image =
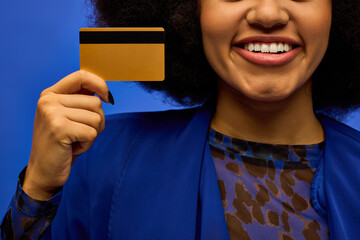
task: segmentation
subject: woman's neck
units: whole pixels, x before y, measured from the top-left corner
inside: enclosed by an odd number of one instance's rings
[[[311,83],[310,81],[289,97],[283,100],[274,102],[261,102],[250,99],[240,94],[232,88],[220,80],[216,111],[211,122],[211,127],[217,131],[229,136],[249,141],[273,144],[300,145],[315,144],[324,141],[324,135],[323,130],[313,111],[311,92]]]

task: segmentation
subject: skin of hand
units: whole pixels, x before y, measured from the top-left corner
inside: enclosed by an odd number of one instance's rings
[[[23,184],[23,190],[31,197],[38,200],[47,200],[51,198],[59,187],[63,186],[67,180],[69,176],[71,168],[77,157],[89,149],[97,137],[105,129],[105,118],[102,106],[101,100],[110,104],[108,88],[104,80],[95,75],[85,71],[81,70],[69,75],[62,79],[54,85],[44,90],[38,100],[34,123],[32,146],[30,157]]]

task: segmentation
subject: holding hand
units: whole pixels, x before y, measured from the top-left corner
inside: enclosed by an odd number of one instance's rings
[[[71,167],[78,155],[87,151],[91,147],[97,136],[105,129],[105,118],[101,101],[114,104],[114,101],[105,81],[95,75],[85,71],[81,70],[67,76],[52,86],[43,91],[38,102],[34,123],[33,137],[31,153],[23,185],[23,190],[31,197],[38,200],[45,200],[50,199],[56,190],[65,184],[69,176]],[[100,99],[94,95],[98,95]]]

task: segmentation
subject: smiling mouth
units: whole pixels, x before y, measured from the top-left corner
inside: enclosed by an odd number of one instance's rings
[[[292,61],[299,53],[301,49],[300,45],[296,45],[296,43],[292,44],[288,42],[259,42],[255,41],[236,44],[234,45],[234,49],[240,56],[248,61],[259,65],[266,66],[275,66],[284,65]]]
[[[278,42],[266,43],[256,42],[254,43],[249,43],[237,45],[237,47],[239,47],[248,51],[255,53],[265,53],[280,54],[288,52],[300,46],[296,45],[293,45],[286,43],[281,42],[277,43]]]

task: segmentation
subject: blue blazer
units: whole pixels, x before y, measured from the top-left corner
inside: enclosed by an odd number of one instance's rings
[[[200,108],[151,113],[118,114],[107,116],[106,129],[99,136],[89,151],[80,156],[74,165],[70,177],[63,190],[62,200],[57,214],[50,228],[53,239],[165,239],[198,239],[215,240],[230,239],[228,232],[211,153],[207,141],[207,135],[213,111],[212,107],[206,105]],[[320,162],[311,187],[311,199],[315,209],[320,214],[327,216],[331,239],[357,239],[360,235],[360,147],[360,133],[349,127],[322,115],[319,115],[326,137],[324,162]]]

